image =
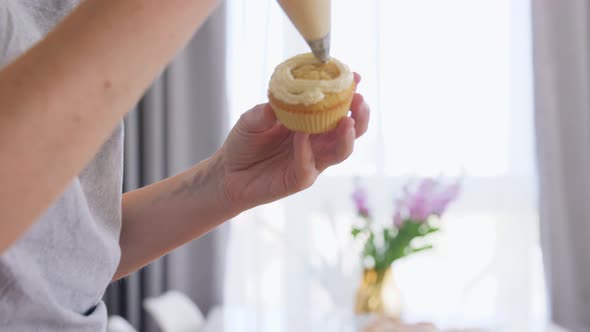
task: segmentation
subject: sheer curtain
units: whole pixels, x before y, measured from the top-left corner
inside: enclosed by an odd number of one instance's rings
[[[482,327],[500,331],[535,331],[534,321],[541,322],[545,316],[544,288],[538,239],[532,119],[530,11],[530,1],[490,0],[335,0],[333,4],[332,55],[342,60],[364,77],[359,88],[373,109],[369,132],[357,143],[354,155],[343,164],[331,169],[309,190],[283,201],[244,213],[232,222],[225,286],[225,304],[250,313],[235,321],[240,326],[254,325],[260,331],[321,329],[334,312],[350,312],[359,271],[358,246],[348,237],[350,225],[355,221],[350,196],[355,180],[368,186],[373,210],[383,223],[391,222],[393,200],[407,180],[422,176],[463,176],[463,193],[444,220],[444,231],[434,239],[436,249],[396,263],[394,274],[403,296],[405,318],[410,321],[426,320],[444,327]],[[275,66],[290,56],[307,51],[305,44],[273,0],[229,0],[228,74],[230,105],[234,119],[254,104],[265,101],[268,80]]]

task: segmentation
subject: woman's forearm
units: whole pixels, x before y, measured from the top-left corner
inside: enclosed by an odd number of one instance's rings
[[[0,253],[13,243],[61,193],[92,157],[127,111],[137,102],[143,92],[215,7],[216,0],[87,0],[42,41],[18,59],[0,71],[0,186]]]
[[[123,198],[123,222],[120,238],[121,260],[113,280],[121,278],[139,269],[155,259],[192,240],[208,232],[225,221],[230,219],[240,212],[226,197],[224,187],[222,158],[217,154],[185,172],[149,186],[125,194]]]

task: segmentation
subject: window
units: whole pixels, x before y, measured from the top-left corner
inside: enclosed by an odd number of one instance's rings
[[[254,304],[265,311],[282,312],[278,324],[292,324],[294,317],[313,317],[334,309],[334,290],[327,290],[317,269],[321,257],[326,262],[337,262],[336,247],[351,245],[346,235],[354,216],[350,200],[353,180],[358,177],[369,187],[374,209],[382,222],[390,222],[394,199],[407,179],[418,176],[447,176],[464,175],[464,188],[461,198],[452,208],[444,221],[444,233],[436,238],[436,250],[403,260],[394,266],[396,278],[404,294],[406,317],[410,320],[430,320],[444,327],[481,326],[491,328],[507,327],[522,331],[530,327],[530,322],[544,318],[544,296],[540,253],[538,246],[532,110],[532,71],[529,2],[504,0],[338,0],[333,2],[332,53],[364,77],[358,89],[372,106],[372,121],[367,135],[358,141],[354,155],[348,161],[328,171],[311,190],[284,201],[246,213],[233,226],[228,268],[241,278],[228,277],[228,303]],[[229,88],[234,119],[251,106],[266,100],[267,83],[274,67],[288,57],[309,50],[274,1],[229,0]],[[354,275],[339,274],[342,284],[354,282]],[[256,253],[237,250],[248,242]],[[346,253],[345,263],[356,260],[355,253]]]

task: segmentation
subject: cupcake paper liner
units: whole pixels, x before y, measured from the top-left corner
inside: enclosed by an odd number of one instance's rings
[[[312,113],[300,113],[284,110],[271,103],[274,112],[278,119],[284,126],[293,131],[302,132],[313,134],[322,133],[334,129],[342,118],[346,116],[350,108],[350,102],[344,103],[340,106],[330,110]]]

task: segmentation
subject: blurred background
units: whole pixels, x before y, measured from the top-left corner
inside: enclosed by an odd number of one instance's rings
[[[368,186],[370,205],[377,209],[378,219],[389,224],[392,220],[393,201],[407,179],[419,176],[454,176],[464,172],[464,193],[444,220],[444,233],[438,237],[435,250],[401,261],[394,269],[400,286],[406,295],[408,316],[445,325],[486,324],[509,320],[528,320],[542,304],[542,275],[535,204],[532,104],[532,72],[530,10],[526,1],[477,1],[469,0],[371,1],[339,0],[333,3],[332,53],[362,75],[363,79],[359,87],[372,107],[371,125],[366,136],[359,141],[351,159],[329,171],[311,190],[292,198],[244,214],[232,225],[225,300],[231,303],[254,305],[264,310],[292,306],[295,317],[316,314],[338,304],[330,303],[319,276],[309,274],[307,265],[314,264],[319,254],[333,260],[340,245],[348,245],[345,238],[355,217],[351,196],[355,177]],[[274,1],[235,1],[229,1],[230,49],[240,50],[229,55],[230,110],[235,121],[242,111],[265,99],[268,80],[276,64],[293,55],[307,51],[308,47]],[[328,226],[331,218],[335,220],[335,230]],[[360,260],[351,253],[347,260]],[[284,322],[291,322],[288,311]],[[297,330],[310,330],[306,325]]]
[[[332,55],[363,76],[359,89],[372,109],[369,132],[357,142],[352,158],[328,170],[311,189],[279,202],[248,211],[212,233],[184,247],[130,277],[111,286],[106,298],[111,314],[123,316],[141,331],[158,331],[160,324],[142,308],[143,301],[176,289],[188,296],[205,316],[216,317],[225,331],[344,331],[351,327],[350,319],[361,274],[360,248],[349,232],[358,219],[351,195],[356,185],[367,187],[368,203],[378,224],[391,225],[395,200],[409,180],[426,177],[452,180],[460,176],[463,190],[441,221],[442,231],[432,237],[434,248],[393,263],[393,273],[403,305],[403,319],[410,323],[427,321],[443,329],[477,328],[486,331],[546,331],[548,320],[554,320],[574,331],[590,331],[590,323],[584,316],[584,290],[590,289],[583,279],[587,269],[583,257],[587,216],[585,204],[589,162],[588,98],[588,5],[585,1],[471,0],[335,0],[332,5]],[[266,100],[267,83],[276,65],[297,53],[309,52],[306,44],[274,0],[226,0],[127,118],[125,190],[137,188],[182,170],[213,153],[242,112]]]

